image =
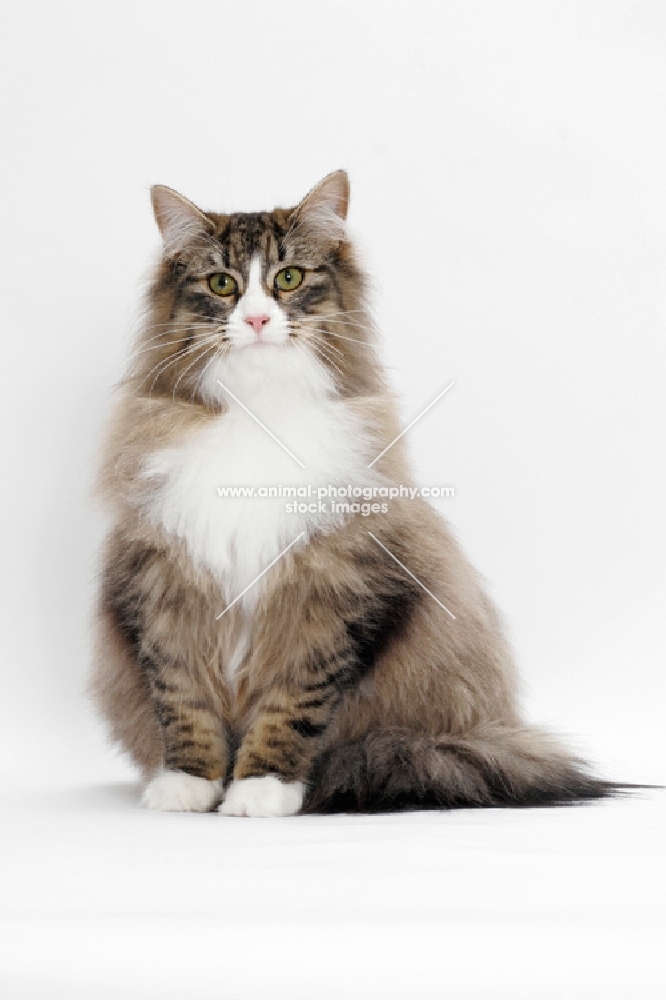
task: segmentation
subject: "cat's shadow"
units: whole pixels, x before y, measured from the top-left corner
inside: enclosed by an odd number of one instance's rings
[[[140,803],[141,783],[129,781],[127,782],[116,782],[100,785],[90,785],[68,789],[58,796],[62,804],[70,808],[79,809],[86,812],[110,812],[133,811],[137,809]]]

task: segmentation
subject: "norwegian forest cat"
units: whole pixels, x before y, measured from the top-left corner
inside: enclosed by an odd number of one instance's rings
[[[360,811],[556,803],[604,796],[613,786],[595,778],[552,737],[520,720],[512,659],[493,605],[440,517],[424,500],[400,496],[381,502],[388,488],[411,483],[401,436],[396,411],[376,355],[363,275],[345,230],[349,189],[345,172],[327,175],[295,209],[231,215],[203,212],[170,188],[155,186],[151,197],[164,248],[149,291],[147,315],[119,395],[107,443],[100,488],[115,516],[103,559],[93,689],[114,738],[141,768],[146,782],[143,803],[152,809],[209,811],[235,816],[282,816],[304,811]],[[316,498],[317,487],[376,487],[374,506],[334,510]],[[309,487],[316,497],[295,507],[284,497],[221,496],[225,486]]]

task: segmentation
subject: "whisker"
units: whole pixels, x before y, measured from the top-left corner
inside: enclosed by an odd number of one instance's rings
[[[371,343],[344,336],[326,328],[312,326],[301,324],[301,328],[323,335],[328,335],[367,347],[367,348],[374,349],[374,345]]]
[[[156,381],[170,365],[175,363],[180,359],[212,341],[214,339],[212,335],[203,342],[197,341],[193,344],[177,352],[153,366],[141,382],[138,388],[141,388],[155,370],[156,372],[155,376],[151,384],[149,392],[149,396],[151,395]]]
[[[344,378],[344,373],[336,363],[324,350],[321,344],[313,339],[309,339],[307,342],[322,359],[336,369],[340,375]],[[304,344],[300,345],[304,347]]]
[[[292,343],[296,351],[309,357],[310,360],[314,360],[315,364],[323,370],[326,370],[326,366],[322,362],[321,358],[315,353],[309,352],[302,341],[294,340]]]
[[[316,318],[324,320],[335,319],[339,322],[348,322],[349,324],[363,326],[368,324],[360,323],[358,319],[352,319],[346,320],[345,317],[351,317],[357,314],[368,317],[367,310],[357,309],[359,310],[343,310],[324,313],[317,313],[309,314]]]
[[[320,346],[325,346],[327,350],[335,352],[340,358],[344,359],[346,354],[333,344],[326,342],[322,343],[321,341],[314,341]],[[306,337],[307,342],[313,341],[313,337]]]
[[[156,330],[176,330],[180,328],[185,328],[189,326],[201,328],[224,323],[225,321],[223,317],[216,318],[196,319],[192,318],[188,319],[184,318],[180,320],[172,320],[164,323],[144,325],[140,329],[141,334]]]
[[[179,344],[182,344],[185,339],[187,339],[185,334],[177,340],[165,341],[159,344],[155,344],[151,346],[148,346],[136,351],[129,356],[128,360],[131,362],[143,354],[162,349]]]
[[[216,345],[210,345],[204,347],[202,351],[195,358],[184,370],[177,379],[172,392],[172,399],[175,403],[175,397],[176,391],[180,382],[190,369],[196,365],[210,351],[216,351]]]
[[[341,317],[334,317],[320,316],[316,314],[312,314],[312,318],[326,324],[332,324],[336,326],[340,326],[366,332],[375,337],[376,330],[373,324],[369,322],[365,323],[358,319],[348,320]]]
[[[165,329],[176,329],[190,327],[207,327],[224,323],[224,319],[222,317],[218,318],[212,318],[199,320],[185,319],[178,321],[172,320],[164,323],[144,325],[139,328],[141,332],[148,332],[152,330]]]
[[[195,392],[201,393],[204,378],[207,371],[210,366],[216,359],[220,360],[222,355],[230,350],[230,342],[224,342],[215,352],[207,362],[198,377],[192,390],[190,397],[190,401],[193,401]]]
[[[143,344],[139,343],[136,350],[129,356],[131,359],[139,355],[154,350],[158,350],[182,342],[183,340],[190,339],[193,334],[200,334],[202,329],[193,326],[189,326],[180,333],[177,331],[172,331],[177,335],[177,340],[167,341],[162,341],[151,345],[149,341]],[[213,328],[209,326],[202,328],[210,333],[223,333],[224,327]]]
[[[344,374],[335,362],[312,344],[313,350],[309,351],[304,342],[299,343],[297,341],[296,344],[301,351],[309,355],[310,359],[314,360],[325,371],[330,375],[329,366],[335,368],[342,380],[344,380]]]
[[[291,322],[289,329],[295,333],[300,333],[305,335],[305,339],[309,342],[313,339],[311,334],[325,332],[317,327],[306,326],[303,324]],[[333,344],[327,344],[328,348],[334,351],[342,357],[344,357],[343,352]]]
[[[134,356],[138,350],[145,348],[153,342],[171,334],[178,336],[182,333],[180,339],[181,341],[188,331],[211,330],[213,324],[209,323],[189,323],[180,325],[172,323],[164,325],[168,327],[160,333],[146,339],[140,338],[136,343],[137,350],[131,352],[130,358]],[[217,324],[222,328],[224,324]],[[162,344],[156,344],[158,348]],[[146,328],[147,331],[152,328]]]
[[[170,363],[176,361],[180,355],[184,355],[193,349],[195,345],[193,344],[189,344],[177,351],[169,353],[167,357],[159,360],[151,368],[146,375],[140,385],[149,378],[153,371],[159,368],[163,365],[166,366]],[[136,372],[136,374],[140,374],[140,372]],[[198,341],[196,345],[198,347]]]

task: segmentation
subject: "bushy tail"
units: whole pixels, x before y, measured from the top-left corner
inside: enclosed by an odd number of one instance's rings
[[[310,795],[305,812],[374,812],[417,809],[508,806],[519,807],[552,805],[610,796],[621,787],[592,776],[583,762],[572,756],[548,733],[529,727],[515,728],[494,724],[476,728],[462,735],[429,736],[402,729],[386,729],[369,734],[362,741],[344,743],[333,747],[322,757],[312,781]]]

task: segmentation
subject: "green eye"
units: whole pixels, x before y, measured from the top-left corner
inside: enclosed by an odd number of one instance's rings
[[[301,283],[303,279],[303,271],[295,267],[285,268],[278,272],[275,278],[275,287],[282,291],[291,291],[297,288]]]
[[[230,274],[224,273],[218,273],[211,276],[208,281],[210,289],[216,294],[222,296],[230,296],[236,291],[237,285],[236,281]]]

